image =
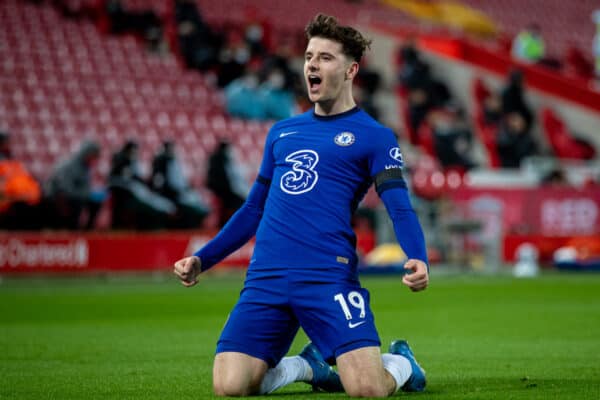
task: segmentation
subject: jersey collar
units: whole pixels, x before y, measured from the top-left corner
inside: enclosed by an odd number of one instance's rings
[[[325,116],[316,114],[314,110],[314,108],[312,114],[314,118],[319,120],[326,121],[334,120],[336,119],[345,117],[353,114],[361,110],[358,106],[354,106],[354,107],[344,112],[338,114],[330,115]]]

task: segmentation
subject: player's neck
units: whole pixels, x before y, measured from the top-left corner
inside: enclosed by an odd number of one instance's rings
[[[315,107],[314,111],[316,115],[323,116],[328,116],[340,114],[345,112],[357,106],[350,91],[349,93],[343,96],[337,98],[315,103]]]

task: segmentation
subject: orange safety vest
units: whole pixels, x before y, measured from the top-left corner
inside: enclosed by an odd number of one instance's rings
[[[41,189],[38,183],[27,171],[21,162],[13,160],[0,160],[0,212],[6,211],[14,201],[23,201],[31,205],[39,204],[41,197]]]

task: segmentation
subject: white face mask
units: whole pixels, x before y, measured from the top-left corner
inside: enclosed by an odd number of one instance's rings
[[[246,47],[242,47],[237,49],[236,48],[234,55],[234,59],[237,63],[241,64],[245,64],[249,61],[250,57],[250,53]]]
[[[244,82],[248,88],[256,88],[258,85],[258,79],[256,75],[254,74],[250,74],[244,77]]]
[[[263,31],[261,26],[259,25],[253,25],[247,29],[246,34],[247,39],[248,39],[253,42],[258,42],[263,36]]]
[[[284,75],[278,72],[274,72],[269,75],[268,81],[270,86],[274,88],[279,89],[283,88],[284,84]]]

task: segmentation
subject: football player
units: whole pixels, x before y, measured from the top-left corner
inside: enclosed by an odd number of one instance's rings
[[[193,255],[175,262],[174,272],[185,286],[196,285],[198,274],[208,269],[256,235],[256,242],[243,289],[218,341],[213,373],[214,390],[217,395],[238,396],[269,393],[291,382],[304,381],[326,391],[343,391],[352,396],[383,397],[399,391],[422,391],[425,387],[425,375],[405,340],[394,341],[385,355],[380,352],[380,341],[374,322],[368,291],[360,285],[357,271],[356,238],[350,224],[351,216],[370,185],[374,184],[390,215],[398,241],[409,258],[404,266],[408,271],[401,282],[413,291],[425,290],[429,280],[425,242],[421,227],[410,203],[406,183],[403,177],[403,158],[394,134],[357,107],[352,95],[352,83],[358,72],[360,59],[371,42],[354,28],[340,25],[334,17],[319,14],[306,27],[308,43],[305,53],[304,74],[309,97],[315,108],[300,115],[275,123],[267,136],[259,174],[245,203],[213,240]],[[312,341],[298,356],[285,357],[300,326]],[[337,372],[327,364],[337,364]]]

